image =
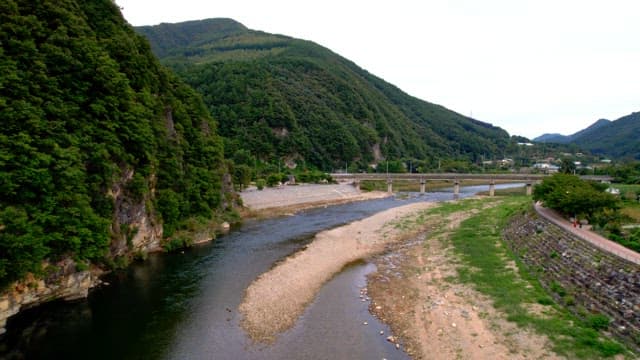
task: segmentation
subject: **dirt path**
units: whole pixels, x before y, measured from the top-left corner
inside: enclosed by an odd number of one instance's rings
[[[370,311],[389,324],[399,339],[387,339],[402,343],[406,352],[416,359],[553,359],[558,358],[548,350],[547,338],[523,330],[505,320],[503,316],[495,311],[490,300],[468,286],[450,281],[456,274],[456,260],[448,246],[448,233],[455,229],[470,213],[456,213],[446,219],[430,219],[428,223],[431,230],[427,235],[402,245],[388,256],[380,257],[377,261],[378,271],[369,277],[368,293],[373,300]],[[431,234],[435,231],[439,234],[435,238]]]
[[[307,305],[313,300],[323,284],[344,268],[345,265],[381,252],[390,244],[416,234],[412,227],[402,227],[403,222],[410,221],[422,210],[432,207],[435,203],[416,203],[386,210],[363,220],[317,234],[314,240],[303,250],[289,257],[269,271],[263,274],[250,285],[246,291],[244,300],[238,309],[243,316],[242,326],[253,339],[260,342],[272,342],[278,334],[291,327],[302,313]]]

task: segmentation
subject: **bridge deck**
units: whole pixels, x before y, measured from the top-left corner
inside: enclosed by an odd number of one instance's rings
[[[337,180],[413,180],[417,181],[424,180],[456,180],[460,181],[465,180],[508,180],[528,182],[539,181],[550,175],[540,174],[481,174],[459,173],[368,173],[335,173],[330,175]],[[587,176],[581,176],[582,179],[600,181],[611,181],[613,177],[607,176],[598,176],[591,175]]]

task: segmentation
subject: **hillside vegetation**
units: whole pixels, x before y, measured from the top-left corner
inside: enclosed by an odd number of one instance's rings
[[[558,134],[545,134],[533,140],[535,141],[542,142],[569,143],[575,144],[580,147],[593,153],[616,158],[640,160],[640,143],[638,140],[640,137],[640,112],[636,112],[613,121],[601,119],[587,128],[569,136],[565,136]]]
[[[44,0],[40,1],[6,0],[0,3],[0,135],[0,286],[19,278],[29,271],[39,273],[43,259],[73,258],[82,267],[91,262],[109,262],[117,254],[109,252],[122,246],[132,248],[131,239],[138,229],[129,227],[137,218],[147,219],[154,227],[163,224],[165,236],[206,221],[223,208],[228,201],[221,180],[224,172],[222,140],[216,133],[216,126],[198,94],[179,80],[157,62],[146,40],[135,33],[122,17],[115,3],[110,0]]]
[[[229,18],[204,20],[136,28],[148,38],[155,53],[187,82],[203,95],[206,104],[212,114],[220,123],[220,133],[225,139],[225,152],[230,158],[239,151],[248,150],[257,160],[309,164],[328,171],[356,161],[361,169],[385,159],[416,158],[437,163],[437,158],[456,158],[475,161],[483,156],[502,154],[510,140],[508,134],[500,128],[466,117],[440,106],[411,97],[394,86],[360,68],[352,62],[312,42],[250,30]]]

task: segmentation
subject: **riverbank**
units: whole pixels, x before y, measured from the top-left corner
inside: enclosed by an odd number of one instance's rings
[[[370,200],[384,198],[392,195],[385,192],[378,191],[362,192],[350,184],[302,184],[300,185],[291,185],[272,188],[266,188],[262,190],[252,189],[244,191],[240,193],[245,209],[243,213],[243,217],[269,217],[289,214],[310,208],[348,203],[349,202]]]
[[[458,275],[459,260],[454,254],[449,238],[453,232],[457,231],[463,221],[478,213],[479,209],[495,207],[500,202],[486,198],[478,207],[443,215],[429,214],[424,216],[428,232],[408,242],[400,244],[386,256],[378,257],[375,261],[378,270],[369,276],[368,293],[372,299],[370,311],[390,325],[397,337],[394,341],[401,342],[406,352],[414,359],[543,359],[558,359],[550,350],[546,337],[519,328],[509,321],[494,308],[491,299],[475,290],[472,286],[453,281]]]
[[[411,204],[386,210],[365,219],[330,230],[318,233],[313,241],[303,250],[292,255],[256,279],[246,290],[244,299],[238,310],[244,316],[241,324],[253,340],[268,343],[274,341],[277,335],[293,326],[307,305],[314,299],[322,285],[349,264],[369,257],[384,251],[388,245],[415,235],[420,229],[404,227],[404,223],[415,222],[421,211],[436,205],[424,202]]]
[[[616,360],[624,358],[624,348],[590,324],[572,315],[563,303],[554,303],[547,291],[541,286],[535,274],[530,274],[504,245],[501,232],[513,214],[519,213],[531,203],[529,197],[504,197],[446,203],[427,212],[424,217],[428,231],[426,235],[399,244],[387,254],[376,259],[377,271],[369,276],[367,292],[372,299],[370,310],[384,322],[388,323],[398,338],[391,339],[400,343],[413,359],[518,359],[603,358],[615,356]]]

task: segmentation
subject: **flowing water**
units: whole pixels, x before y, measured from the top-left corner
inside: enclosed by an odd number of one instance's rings
[[[209,244],[170,254],[152,254],[147,261],[133,264],[126,270],[114,272],[103,279],[110,284],[93,290],[88,299],[70,303],[56,302],[26,311],[10,319],[7,325],[7,333],[0,338],[0,359],[327,359],[408,359],[407,355],[385,340],[391,330],[368,312],[368,303],[360,300],[360,289],[366,286],[366,274],[376,269],[373,265],[365,262],[349,266],[327,283],[293,328],[280,335],[274,344],[254,344],[239,327],[240,317],[237,310],[246,289],[253,280],[286,256],[300,249],[312,239],[315,233],[360,219],[389,208],[417,201],[439,201],[452,199],[451,191],[421,195],[413,193],[403,199],[389,198],[309,210],[293,216],[257,221],[248,221],[239,228]],[[460,197],[469,196],[478,191],[486,190],[486,186],[462,187]]]

